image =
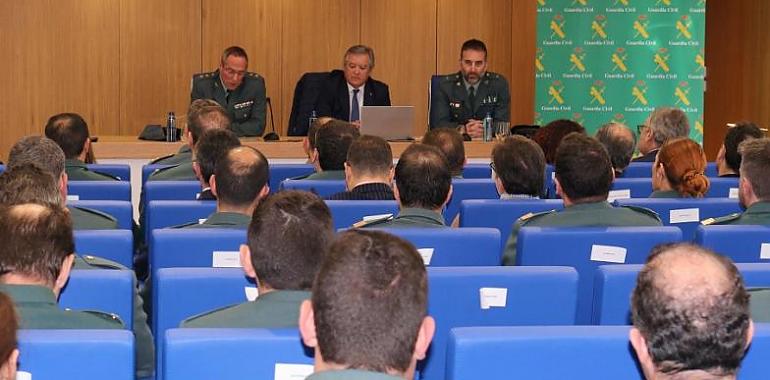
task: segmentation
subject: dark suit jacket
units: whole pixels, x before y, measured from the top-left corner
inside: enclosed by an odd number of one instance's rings
[[[659,149],[655,149],[642,156],[636,158],[631,161],[633,162],[654,162],[658,153]]]
[[[338,119],[348,121],[350,116],[350,103],[347,85],[343,72],[339,70],[335,70],[330,75],[322,87],[316,105],[317,116],[329,116]],[[390,106],[389,88],[385,83],[375,80],[370,77],[365,84],[364,105],[371,106]]]

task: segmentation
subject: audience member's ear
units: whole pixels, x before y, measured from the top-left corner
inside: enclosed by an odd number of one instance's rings
[[[258,200],[261,200],[268,196],[270,189],[269,185],[266,183],[262,188],[259,193],[257,197]]]
[[[74,253],[70,254],[64,259],[60,269],[59,270],[59,274],[55,280],[53,286],[53,290],[54,294],[58,297],[62,288],[66,285],[70,275],[74,262],[75,257]]]
[[[654,364],[648,350],[646,340],[641,333],[636,327],[632,327],[629,333],[629,339],[632,346],[633,347],[643,371],[647,378],[654,372]]]
[[[188,145],[191,149],[193,146],[193,140],[191,131],[188,127],[185,133],[185,138]]]
[[[400,193],[398,189],[398,185],[396,181],[392,181],[392,185],[391,185],[394,195],[395,200],[396,200],[400,208],[401,206]]]
[[[91,150],[91,142],[90,138],[86,138],[86,139],[84,143],[80,158],[81,158],[81,160],[85,162],[90,150]]]
[[[307,346],[313,348],[317,347],[317,339],[316,328],[314,318],[314,313],[310,299],[302,302],[300,309],[300,314],[298,323],[300,332],[304,343]]]
[[[0,378],[12,380],[16,378],[17,366],[18,359],[19,355],[19,349],[14,349],[11,353],[7,361],[0,366]]]
[[[429,347],[434,335],[435,331],[435,320],[430,316],[426,316],[423,320],[418,331],[417,339],[415,345],[413,356],[416,360],[421,360],[426,357],[426,353]]]
[[[748,349],[748,348],[752,341],[754,333],[754,325],[753,320],[749,319],[749,326],[747,332],[745,348],[743,349]]]
[[[393,181],[395,174],[395,167],[391,165],[391,167],[389,171],[388,178],[388,182],[393,182]]]
[[[555,176],[553,179],[555,186],[556,195],[560,196],[563,200],[565,196],[564,196],[562,188],[559,181]]]
[[[313,163],[317,163],[318,161],[319,154],[317,148],[314,148],[310,156],[310,162]]]
[[[253,264],[251,259],[251,255],[250,248],[245,244],[241,244],[239,249],[240,261],[241,265],[246,276],[250,278],[257,278],[256,273],[253,267]]]
[[[62,172],[59,182],[59,189],[60,195],[62,199],[61,200],[63,204],[67,201],[68,191],[68,176],[66,172]]]
[[[218,197],[216,182],[216,175],[213,175],[213,173],[209,179],[209,184],[212,195],[214,195],[214,197]]]
[[[205,184],[208,182],[203,179],[202,171],[201,170],[200,165],[197,161],[193,161],[192,164],[193,170],[197,179],[203,184]]]
[[[442,209],[443,208],[447,205],[451,198],[453,193],[453,185],[450,184],[450,185],[446,198],[443,203],[442,205]]]

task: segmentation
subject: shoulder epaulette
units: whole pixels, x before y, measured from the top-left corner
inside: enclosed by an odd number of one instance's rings
[[[354,228],[361,228],[378,225],[390,221],[394,219],[394,214],[383,215],[381,218],[376,218],[368,220],[362,220],[355,223],[350,227]]]
[[[198,79],[214,77],[215,73],[216,72],[205,72],[207,73],[202,73],[194,74],[193,77],[194,79]]]
[[[180,326],[184,325],[184,324],[195,320],[212,314],[230,308],[240,304],[233,304],[221,307],[211,310],[197,314],[191,316],[183,320],[180,324]]]
[[[91,214],[95,215],[117,222],[117,219],[113,216],[107,213],[95,209],[84,207],[74,207],[81,211]]]
[[[248,72],[247,71],[246,76],[255,78],[259,78],[259,74],[252,72]]]
[[[556,210],[551,210],[547,211],[541,212],[536,213],[530,212],[520,217],[516,222],[522,225],[523,225],[546,215],[551,214],[556,212]]]
[[[77,310],[77,311],[89,314],[97,317],[101,319],[119,324],[123,328],[125,325],[121,318],[117,314],[100,311],[94,310]],[[72,310],[68,309],[64,309],[67,310]]]
[[[167,159],[172,157],[175,156],[175,153],[171,153],[173,154],[170,154],[162,156],[155,158],[148,163],[151,164],[157,164],[158,162],[159,161]]]
[[[173,229],[179,229],[195,225],[202,224],[198,222],[189,222],[187,223],[181,224],[168,227],[168,228]]]
[[[743,214],[739,213],[733,213],[728,215],[720,217],[706,219],[700,222],[700,224],[705,226],[712,225],[717,225],[726,222],[735,220],[739,218]]]
[[[102,269],[129,269],[122,265],[113,261],[99,257],[94,256],[90,255],[81,255],[81,258],[88,264],[95,267]]]
[[[661,219],[659,215],[654,211],[648,208],[638,206],[630,205],[621,205],[620,207],[631,209],[631,210],[642,213],[654,218],[655,219],[659,222],[661,222]]]
[[[114,180],[119,181],[122,179],[112,174],[102,172],[100,171],[91,170],[91,172],[107,177]]]

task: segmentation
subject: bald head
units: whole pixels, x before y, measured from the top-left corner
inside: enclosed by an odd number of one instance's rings
[[[634,133],[628,127],[621,123],[613,122],[603,125],[596,133],[596,138],[607,149],[613,168],[617,174],[622,172],[629,164],[633,155],[636,143]]]
[[[251,208],[256,205],[260,198],[267,193],[267,182],[269,178],[268,162],[265,156],[257,150],[249,146],[241,146],[230,149],[216,164],[214,172],[215,187],[218,202],[225,205],[238,208]]]

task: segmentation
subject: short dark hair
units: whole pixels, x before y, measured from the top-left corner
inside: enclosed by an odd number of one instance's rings
[[[770,172],[770,138],[760,138],[758,139],[749,139],[740,144],[739,151],[742,157],[742,161],[740,169],[740,176],[745,178],[750,182],[753,191],[757,198],[762,201],[766,201],[770,200],[770,177],[766,174]]]
[[[80,115],[73,113],[62,113],[53,116],[48,119],[45,128],[45,135],[59,145],[64,153],[67,159],[73,159],[78,157],[83,151],[86,141],[89,137],[88,125]]]
[[[67,256],[75,252],[72,224],[69,214],[64,208],[60,206],[27,203],[8,206],[0,206],[0,274],[14,273],[36,278],[44,281],[48,284],[53,285]]]
[[[357,127],[347,122],[332,120],[317,130],[316,135],[315,148],[318,152],[318,156],[319,164],[322,170],[344,170],[344,162],[346,161],[349,148],[353,141],[361,135]]]
[[[431,129],[426,132],[422,140],[423,144],[431,145],[436,147],[444,154],[447,159],[452,176],[458,176],[462,175],[465,162],[465,153],[463,137],[455,128],[442,127]]]
[[[335,233],[330,210],[322,199],[313,193],[301,191],[283,191],[270,196],[255,209],[248,231],[248,243],[251,253],[251,262],[259,280],[274,289],[299,290],[310,290],[312,283]]]
[[[484,53],[486,60],[487,54],[487,48],[484,42],[480,40],[476,39],[469,39],[462,44],[460,58],[462,58],[462,53],[467,50],[480,51]]]
[[[348,164],[354,172],[375,175],[380,175],[387,174],[393,166],[393,159],[392,150],[387,141],[380,137],[368,135],[363,135],[352,142],[348,150],[347,159]]]
[[[547,163],[552,165],[555,161],[556,152],[564,137],[574,132],[585,134],[585,129],[578,123],[574,121],[566,119],[559,119],[550,122],[543,127],[538,129],[532,138],[542,148]]]
[[[395,169],[395,180],[398,191],[400,202],[404,207],[414,207],[434,210],[442,206],[448,195],[451,184],[451,176],[446,158],[438,148],[428,145],[415,143],[407,147],[401,155]]]
[[[0,204],[7,205],[30,203],[42,203],[54,205],[61,205],[62,201],[57,179],[49,173],[35,164],[26,163],[19,165],[13,166],[0,175]]]
[[[237,206],[246,206],[251,204],[258,196],[263,187],[267,184],[269,177],[268,160],[261,152],[251,146],[239,146],[231,149],[218,160],[215,167],[217,200],[222,203]]]
[[[223,51],[221,58],[221,62],[224,63],[229,56],[234,56],[244,58],[248,63],[248,56],[245,50],[242,48],[238,46],[230,46]]]
[[[26,136],[17,141],[10,150],[8,158],[8,169],[21,165],[28,164],[33,164],[37,165],[54,176],[58,183],[60,177],[65,171],[65,156],[60,146],[50,139],[42,136]]]
[[[604,125],[597,131],[595,137],[605,148],[608,152],[614,171],[621,172],[627,168],[631,161],[635,149],[636,143],[635,134],[627,127],[623,123],[612,122]]]
[[[207,99],[197,99],[191,103],[188,113],[188,121],[187,125],[192,137],[192,142],[194,146],[200,137],[206,130],[213,129],[228,129],[231,123],[230,116],[222,106],[217,103]]]
[[[410,365],[419,329],[427,313],[427,277],[423,262],[412,244],[398,237],[379,231],[350,230],[340,234],[332,245],[315,281],[312,294],[312,301],[319,348],[324,360],[351,368],[382,372],[394,371],[405,372]]]
[[[555,166],[555,175],[563,191],[573,202],[588,201],[594,201],[601,197],[606,200],[613,180],[612,167],[609,157],[604,147],[594,138],[576,132],[568,135],[563,139],[556,153]]]
[[[500,179],[507,194],[525,194],[533,196],[539,196],[543,194],[545,175],[545,159],[541,148],[534,142],[526,137],[515,135],[506,138],[494,146],[491,153],[492,163],[496,174]]]
[[[212,129],[204,132],[195,147],[195,159],[200,168],[201,174],[205,181],[208,182],[215,171],[216,164],[221,158],[225,154],[232,148],[240,146],[241,142],[233,132],[228,129]]]
[[[760,138],[764,137],[764,134],[760,128],[755,124],[751,122],[740,122],[735,124],[735,126],[729,128],[724,138],[725,156],[725,162],[730,169],[737,173],[739,171],[741,162],[741,156],[738,151],[739,145],[745,140],[751,138]]]
[[[647,341],[647,349],[657,370],[670,375],[689,370],[704,370],[719,376],[735,374],[740,365],[745,350],[750,319],[749,310],[749,296],[744,286],[742,277],[730,259],[699,246],[688,243],[664,244],[654,248],[645,265],[638,275],[636,286],[633,292],[631,309],[633,324]],[[690,255],[715,262],[723,271],[725,277],[709,279],[709,284],[703,284],[704,279],[696,279],[689,283],[672,286],[671,263],[664,260],[671,255]]]
[[[0,362],[4,363],[7,362],[11,355],[18,345],[17,340],[18,320],[13,302],[7,294],[0,292]]]

